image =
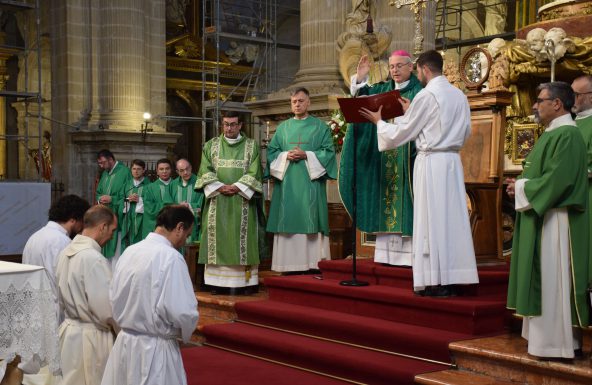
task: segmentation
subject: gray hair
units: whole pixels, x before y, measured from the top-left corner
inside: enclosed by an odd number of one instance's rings
[[[537,92],[541,92],[543,90],[548,90],[551,99],[558,99],[562,102],[564,110],[571,112],[572,108],[575,103],[575,96],[574,92],[569,84],[565,82],[559,81],[552,82],[544,83],[540,84],[537,88]]]

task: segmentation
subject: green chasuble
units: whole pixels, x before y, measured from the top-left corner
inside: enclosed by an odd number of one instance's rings
[[[356,134],[356,179],[357,189],[356,224],[359,229],[366,232],[395,233],[400,233],[411,236],[413,227],[413,208],[412,185],[413,162],[415,147],[413,143],[409,143],[392,150],[379,152],[377,142],[377,126],[368,122],[350,124],[344,139],[339,171],[339,193],[346,209],[351,215],[353,202],[353,135]],[[359,89],[358,95],[372,95],[387,92],[395,89],[395,82],[391,80]],[[411,100],[423,88],[415,75],[411,74],[408,85],[399,90],[402,96]]]
[[[156,221],[156,217],[162,208],[167,205],[174,204],[174,201],[172,197],[171,188],[172,181],[167,185],[159,178],[144,188],[143,193],[144,212],[142,228],[142,240],[151,232],[155,231]]]
[[[540,316],[542,299],[541,288],[540,244],[544,217],[548,210],[558,208],[567,208],[569,221],[569,235],[571,247],[572,307],[572,324],[584,327],[589,324],[588,300],[586,290],[590,281],[589,270],[590,256],[589,247],[588,186],[586,164],[586,148],[578,128],[574,126],[562,126],[543,133],[524,162],[524,168],[521,177],[527,179],[524,190],[532,208],[525,211],[516,213],[507,304],[508,308],[515,309],[517,314],[525,316]]]
[[[228,196],[217,193],[205,198],[205,204],[202,214],[202,232],[200,244],[199,263],[221,265],[259,265],[259,225],[257,213],[257,204],[260,200],[262,192],[262,173],[258,146],[255,140],[242,136],[238,142],[229,144],[221,134],[207,142],[204,147],[195,189],[200,191],[209,184],[218,182],[225,185],[229,185],[239,182],[255,192],[249,201],[239,194]]]
[[[137,202],[127,202],[123,201],[119,208],[118,219],[121,226],[121,254],[129,246],[143,240],[142,233],[143,213],[136,213]],[[133,177],[125,185],[125,197],[135,193],[142,197],[144,188],[149,184],[148,178],[143,178],[141,182],[135,187]],[[123,212],[127,204],[127,209],[125,213]]]
[[[198,192],[194,191],[194,187],[197,180],[196,174],[192,174],[190,179],[187,184],[183,187],[183,179],[179,177],[172,181],[171,186],[172,197],[175,203],[179,203],[188,202],[190,205],[195,217],[192,233],[187,239],[186,244],[196,243],[199,240],[200,214],[204,198],[203,192],[199,191]]]
[[[104,195],[109,195],[111,198],[111,203],[106,205],[117,215],[121,209],[125,193],[125,186],[128,181],[132,179],[131,173],[128,167],[119,162],[118,161],[110,172],[103,171],[97,187],[95,201],[98,202],[99,198]],[[110,241],[108,241],[102,249],[102,254],[107,258],[112,258],[116,252],[118,236],[121,230],[121,223],[118,223],[118,227]]]
[[[293,118],[286,120],[279,125],[268,147],[266,178],[270,175],[269,166],[282,152],[286,152],[298,146],[304,151],[312,151],[326,171],[324,175],[317,179],[311,181],[305,160],[294,162],[289,161],[283,180],[274,179],[274,184],[267,227],[267,232],[278,233],[289,233],[312,234],[322,232],[325,236],[329,234],[327,199],[326,194],[326,179],[336,179],[337,169],[334,148],[330,130],[324,122],[317,118],[310,115],[302,120]]]
[[[575,120],[576,124],[580,131],[584,139],[585,144],[587,149],[587,154],[588,190],[588,196],[589,200],[588,203],[589,211],[588,209],[590,224],[590,239],[592,239],[592,169],[592,115],[587,117]],[[592,259],[589,268],[589,276],[592,277]],[[592,241],[591,243],[591,254],[592,252]]]

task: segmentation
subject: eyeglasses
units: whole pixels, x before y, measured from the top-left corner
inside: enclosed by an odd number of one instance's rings
[[[233,122],[229,123],[227,122],[223,122],[223,126],[225,127],[234,128],[240,125],[240,123],[238,122]]]
[[[575,97],[581,96],[582,95],[591,94],[592,92],[592,91],[584,92],[575,92],[574,90],[574,93]]]
[[[398,70],[400,70],[404,67],[407,66],[412,63],[397,63],[399,64],[395,64],[390,67],[394,68]]]
[[[541,104],[542,102],[547,100],[552,101],[550,100],[554,100],[557,98],[538,98],[534,101],[536,101],[536,104]]]

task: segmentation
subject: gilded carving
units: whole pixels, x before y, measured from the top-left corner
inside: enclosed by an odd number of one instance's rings
[[[387,79],[389,74],[388,67],[388,62],[384,60],[380,60],[381,55],[386,51],[390,44],[392,39],[392,34],[389,28],[376,22],[376,8],[373,0],[354,0],[352,6],[352,10],[346,17],[345,26],[346,31],[339,35],[337,42],[337,48],[339,52],[339,67],[340,73],[345,83],[349,88],[351,76],[356,73],[357,65],[361,56],[367,54],[371,61],[370,82],[375,83]]]

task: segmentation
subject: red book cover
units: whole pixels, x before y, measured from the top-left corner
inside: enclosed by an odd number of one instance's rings
[[[385,120],[391,119],[404,114],[402,107],[398,100],[401,97],[399,91],[394,90],[387,92],[374,95],[351,98],[339,98],[337,99],[345,119],[349,123],[363,123],[370,122],[359,114],[359,110],[364,107],[372,111],[377,111],[382,104],[382,112],[381,110],[382,119]]]

